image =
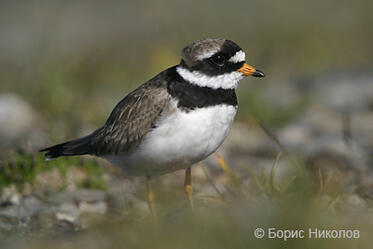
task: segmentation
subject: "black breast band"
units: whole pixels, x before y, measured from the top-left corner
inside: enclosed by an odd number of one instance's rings
[[[188,110],[192,110],[196,108],[200,108],[224,104],[235,106],[237,106],[237,99],[236,94],[234,89],[223,89],[221,88],[215,89],[208,87],[202,87],[188,82],[181,77],[176,71],[176,67],[173,67],[167,70],[169,71],[167,82],[168,82],[167,89],[170,95],[178,100],[178,107],[184,108]]]

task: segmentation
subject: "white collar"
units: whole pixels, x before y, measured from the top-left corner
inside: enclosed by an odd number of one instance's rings
[[[244,76],[241,72],[237,71],[216,76],[209,76],[197,71],[191,71],[181,66],[177,66],[176,70],[181,77],[185,80],[193,84],[203,87],[209,87],[215,89],[221,88],[224,89],[236,89],[239,82]]]

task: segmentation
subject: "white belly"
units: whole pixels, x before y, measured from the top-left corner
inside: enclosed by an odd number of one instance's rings
[[[188,167],[192,164],[204,159],[212,153],[223,143],[229,132],[233,122],[238,107],[227,105],[219,105],[204,108],[200,108],[187,112],[175,108],[173,112],[158,122],[156,128],[147,134],[143,141],[135,153],[118,158],[119,157],[107,159],[121,168],[124,172],[131,175],[154,174],[161,174]]]

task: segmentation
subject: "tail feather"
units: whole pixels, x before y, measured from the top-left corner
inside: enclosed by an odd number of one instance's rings
[[[71,156],[78,155],[91,154],[92,152],[91,139],[91,135],[88,135],[88,136],[77,139],[45,148],[40,150],[39,152],[46,152],[45,155],[47,159],[51,159],[60,157],[61,156]]]

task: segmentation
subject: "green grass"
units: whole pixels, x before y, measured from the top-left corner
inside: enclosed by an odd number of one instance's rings
[[[73,167],[79,168],[84,171],[87,177],[82,181],[76,183],[78,186],[87,188],[98,189],[106,189],[106,181],[104,177],[105,171],[94,159],[83,159],[78,157],[60,158],[46,162],[44,156],[40,154],[36,155],[32,155],[18,152],[19,153],[12,153],[8,156],[8,160],[0,161],[0,190],[11,185],[15,185],[19,191],[22,191],[26,183],[35,184],[36,176],[40,173],[57,169],[65,181],[68,170]],[[61,185],[61,189],[65,187],[65,185]]]

